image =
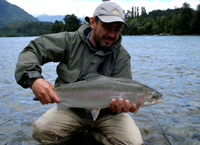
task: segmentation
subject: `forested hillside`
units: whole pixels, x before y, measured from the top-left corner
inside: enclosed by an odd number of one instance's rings
[[[38,36],[40,35],[49,33],[49,32],[51,28],[53,23],[47,22],[34,22],[22,21],[24,22],[19,22],[11,23],[5,26],[1,27],[0,28],[0,37],[11,37],[28,36]]]
[[[0,0],[0,26],[3,26],[10,23],[22,21],[30,21],[35,22],[40,21],[34,17],[26,12],[22,9],[19,7],[15,5],[11,4],[5,0]]]
[[[124,30],[123,29],[123,34],[128,35],[151,35],[163,33],[167,33],[173,35],[200,35],[200,3],[195,10],[191,8],[190,4],[188,3],[183,3],[182,7],[180,8],[171,9],[163,10],[155,10],[147,14],[144,7],[142,9],[142,13],[139,17],[138,12],[138,8],[134,8],[136,9],[135,13],[134,11],[128,11],[128,13],[126,13],[128,26],[128,29]]]
[[[141,15],[138,7],[132,7],[132,10],[128,10],[126,13],[126,21],[128,25],[128,28],[123,28],[122,33],[124,35],[155,35],[163,33],[167,35],[200,35],[200,4],[195,8],[197,9],[192,9],[189,3],[183,3],[182,7],[173,9],[161,10],[156,10],[149,12],[149,14],[146,13],[145,7],[141,7]],[[76,31],[82,24],[81,20],[77,16],[73,14],[72,15],[66,14],[62,21],[57,21],[57,20],[53,23],[37,22],[33,22],[23,21],[6,25],[7,26],[0,27],[0,37],[13,36],[33,36],[45,34],[50,33],[55,33],[65,31]],[[0,2],[5,1],[6,0],[0,0]]]

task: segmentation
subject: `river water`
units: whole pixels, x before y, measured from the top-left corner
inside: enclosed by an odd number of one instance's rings
[[[129,52],[132,58],[132,71],[133,79],[140,82],[155,88],[163,94],[163,99],[162,103],[153,106],[141,108],[137,115],[133,117],[141,132],[145,144],[150,145],[168,145],[169,141],[173,145],[200,145],[200,36],[123,36],[123,45]],[[32,122],[40,117],[45,112],[56,104],[42,106],[39,102],[35,102],[31,99],[34,97],[30,89],[24,89],[17,85],[14,78],[15,67],[19,52],[32,40],[37,37],[18,37],[16,38],[0,38],[0,120],[0,145],[9,144],[20,144],[25,145],[38,144],[31,136],[31,128]],[[43,66],[43,74],[46,80],[52,83],[54,83],[56,76],[56,63],[50,63]]]

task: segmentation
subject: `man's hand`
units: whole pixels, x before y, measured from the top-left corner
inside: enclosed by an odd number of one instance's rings
[[[115,105],[116,103],[116,99],[112,99],[110,103],[110,110],[113,112],[132,112],[132,113],[136,110],[138,109],[136,105],[137,104],[132,104],[132,106],[133,107],[129,108],[129,104],[130,104],[129,100],[125,100],[124,107],[123,109],[123,98],[120,98],[118,101],[117,106]]]
[[[32,85],[31,87],[33,92],[38,99],[40,100],[41,104],[42,104],[55,103],[53,102],[59,103],[59,100],[52,88],[54,87],[53,85],[42,78],[38,78],[40,79],[35,80]]]

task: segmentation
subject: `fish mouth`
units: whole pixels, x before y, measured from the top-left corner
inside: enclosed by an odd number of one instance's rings
[[[154,105],[162,102],[162,98],[161,100],[162,95],[159,93],[160,94],[156,94],[154,93],[156,92],[152,93],[151,97],[145,101],[143,105],[145,106]]]
[[[148,101],[144,102],[144,104],[142,105],[147,106],[154,105],[162,102],[162,100],[160,99],[151,99]]]
[[[160,99],[155,99],[150,103],[155,104],[157,104],[163,101]]]
[[[161,99],[160,99],[162,96],[162,94],[158,92],[153,92],[151,98],[151,103],[153,104],[157,104],[161,102]]]

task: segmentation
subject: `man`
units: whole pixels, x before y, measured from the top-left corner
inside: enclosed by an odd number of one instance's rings
[[[55,103],[53,102],[60,103],[58,98],[52,89],[53,85],[46,81],[41,74],[41,65],[51,61],[56,62],[60,62],[57,68],[58,79],[56,79],[56,83],[72,83],[80,80],[89,73],[98,73],[106,76],[117,77],[131,78],[130,56],[121,44],[121,37],[120,32],[124,23],[124,14],[122,8],[115,3],[107,1],[100,4],[94,12],[93,17],[89,19],[90,26],[82,26],[77,32],[64,32],[56,34],[46,35],[40,37],[33,41],[20,53],[15,73],[16,81],[25,88],[30,87],[35,95],[42,104]],[[124,144],[129,145],[138,145],[143,143],[142,138],[138,128],[135,124],[133,120],[127,112],[134,112],[137,108],[134,103],[130,109],[129,106],[129,100],[124,100],[121,98],[117,103],[114,98],[110,103],[110,107],[102,110],[96,121],[93,121],[91,116],[88,110],[75,108],[58,111],[55,106],[49,110],[41,117],[33,123],[33,137],[39,142],[46,144],[57,144],[70,141],[69,140],[78,133],[83,133],[86,131],[87,127],[92,129],[91,133],[95,140],[103,144],[110,145],[108,144],[120,145]],[[124,101],[125,103],[124,108],[122,107]]]

